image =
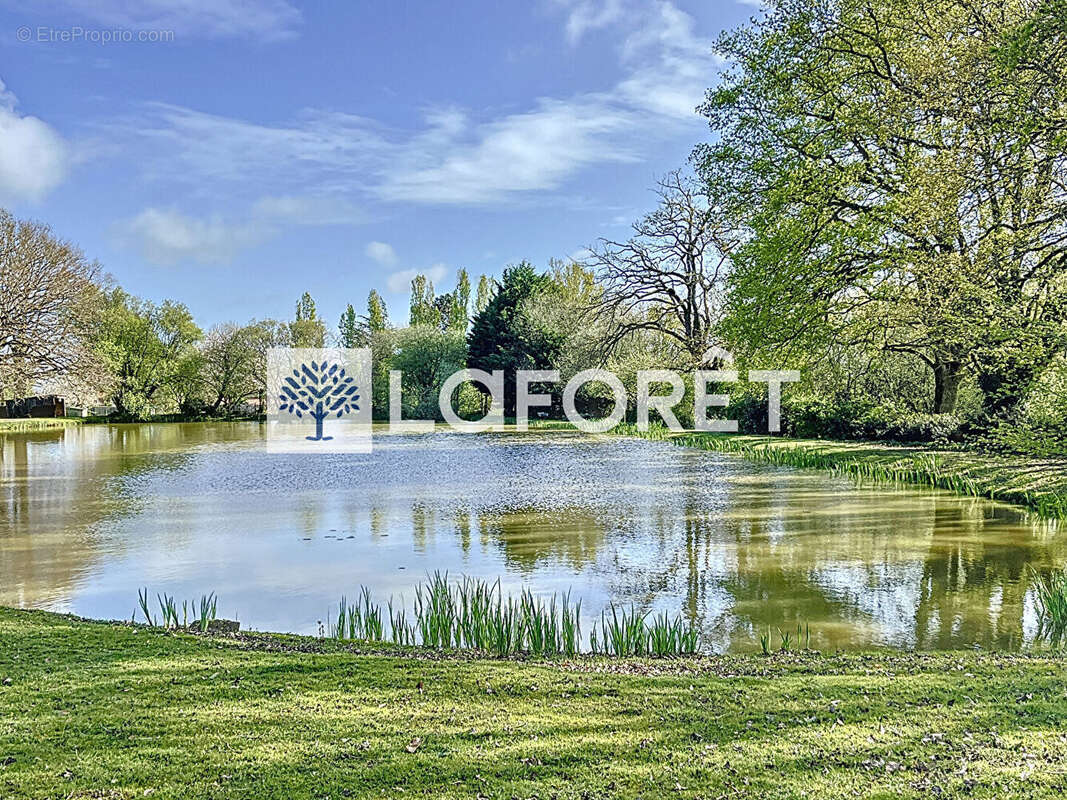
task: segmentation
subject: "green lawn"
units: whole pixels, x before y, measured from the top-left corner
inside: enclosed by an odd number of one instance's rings
[[[656,662],[583,660],[572,663],[529,663],[352,653],[336,643],[296,637],[200,638],[40,613],[0,609],[0,797],[128,798],[196,797],[714,798],[721,797],[1054,797],[1067,792],[1067,660],[1052,657],[973,654],[796,654]]]

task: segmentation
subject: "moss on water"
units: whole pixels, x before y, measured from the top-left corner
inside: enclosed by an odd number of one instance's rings
[[[964,653],[737,656],[687,660],[532,662],[417,657],[397,651],[362,655],[339,643],[292,636],[200,637],[0,608],[0,798],[248,797],[619,798],[702,797],[1055,797],[1067,792],[1067,691],[1062,680],[1067,661],[1055,656]]]

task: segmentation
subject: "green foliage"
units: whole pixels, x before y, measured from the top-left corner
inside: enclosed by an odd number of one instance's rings
[[[486,275],[482,274],[479,278],[474,307],[474,311],[476,314],[485,310],[494,292],[494,287],[492,282]]]
[[[367,334],[360,321],[352,304],[348,304],[345,310],[342,314],[338,325],[339,341],[340,346],[344,348],[355,348],[364,346],[367,341]]]
[[[529,263],[524,262],[507,268],[495,293],[484,309],[474,317],[468,339],[468,367],[488,371],[501,370],[505,371],[505,415],[514,416],[515,374],[517,370],[551,369],[562,345],[563,335],[551,326],[540,326],[522,314],[528,302],[551,290],[552,282],[548,276],[537,273]]]
[[[421,325],[392,331],[388,337],[391,349],[389,368],[403,371],[402,392],[402,406],[405,416],[410,418],[435,419],[440,416],[439,403],[439,393],[442,384],[451,374],[463,368],[466,357],[466,340],[462,332],[453,330],[441,330],[438,326]]]
[[[153,404],[169,402],[168,391],[177,388],[179,382],[187,380],[190,373],[187,360],[194,352],[194,346],[203,336],[185,305],[166,301],[159,305],[132,297],[120,289],[114,289],[106,294],[105,307],[95,337],[95,348],[113,376],[112,400],[121,415],[147,417]]]
[[[419,274],[411,281],[411,293],[409,311],[409,327],[428,327],[439,328],[442,323],[442,313],[436,302],[433,284],[425,275]]]
[[[952,413],[960,379],[972,375],[981,392],[985,419],[1016,418],[1019,406],[1052,358],[1065,349],[1067,284],[1063,279],[1067,197],[1062,190],[1067,171],[1067,52],[1049,4],[944,1],[777,0],[750,25],[722,36],[718,50],[732,66],[703,106],[718,139],[695,154],[706,182],[727,194],[724,210],[750,229],[750,237],[735,253],[731,313],[725,330],[739,350],[776,351],[778,358],[819,360],[836,344],[849,343],[874,356],[906,352],[922,361],[935,381],[929,411]]]
[[[295,313],[295,319],[289,323],[291,343],[291,347],[302,348],[325,348],[326,336],[326,324],[318,315],[314,301],[309,293],[305,292],[297,303]]]
[[[385,331],[389,328],[389,323],[387,309],[384,301],[376,290],[372,289],[368,297],[368,308],[366,322],[367,327],[371,335]]]
[[[454,330],[466,333],[469,323],[471,286],[469,276],[465,268],[458,271],[456,288],[450,295],[451,302],[446,316],[448,328]]]
[[[1067,629],[1067,569],[1054,570],[1044,575],[1030,566],[1032,576],[1038,617],[1043,634],[1058,644]]]

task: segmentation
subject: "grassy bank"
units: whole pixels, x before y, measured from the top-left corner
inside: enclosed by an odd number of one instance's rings
[[[0,419],[0,434],[7,433],[22,432],[55,429],[81,424],[82,420],[78,418],[33,418],[23,419]]]
[[[1066,663],[1056,657],[979,654],[792,654],[671,661],[522,662],[418,657],[400,651],[358,655],[349,642],[263,635],[210,638],[0,608],[0,797],[346,797],[547,798],[684,797],[1052,797],[1067,791],[1067,699],[1062,680]]]
[[[863,480],[890,481],[937,487],[976,497],[981,497],[1019,504],[1048,517],[1067,518],[1067,459],[1038,458],[987,454],[964,450],[941,450],[930,448],[885,445],[872,443],[806,440],[767,436],[711,434],[698,432],[672,433],[658,428],[642,435],[634,426],[621,426],[619,432],[649,438],[666,439],[676,444],[719,452],[736,454],[755,461],[806,468],[828,469]]]

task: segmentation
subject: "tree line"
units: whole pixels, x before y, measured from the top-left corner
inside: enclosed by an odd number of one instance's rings
[[[100,269],[39,225],[0,215],[0,384],[7,393],[69,375],[106,384],[116,408],[133,417],[164,405],[188,414],[226,415],[263,392],[263,352],[270,346],[367,346],[375,352],[375,412],[387,413],[389,368],[403,370],[403,410],[411,416],[435,416],[437,388],[456,368],[505,369],[509,398],[517,369],[558,369],[563,382],[579,370],[598,365],[615,371],[631,390],[638,369],[719,366],[731,359],[737,369],[800,368],[804,378],[786,392],[785,430],[798,435],[914,439],[976,438],[1017,448],[1062,450],[1067,433],[1067,8],[1062,0],[771,0],[751,22],[722,35],[715,46],[727,65],[699,109],[713,134],[695,147],[689,164],[659,181],[657,204],[620,240],[600,239],[580,263],[553,262],[540,269],[523,262],[473,284],[462,269],[452,290],[440,295],[422,274],[412,282],[407,325],[393,325],[376,290],[361,311],[349,304],[335,329],[319,318],[310,294],[299,299],[293,319],[219,325],[204,333],[180,303],[152,304],[101,284]],[[751,388],[724,385],[743,430],[760,430],[764,404]],[[463,386],[454,400],[472,415],[486,405],[477,387]],[[579,398],[591,414],[602,408],[608,393],[592,383]]]

